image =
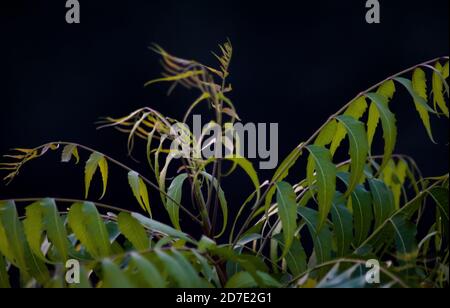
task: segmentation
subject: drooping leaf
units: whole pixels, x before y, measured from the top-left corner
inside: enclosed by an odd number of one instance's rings
[[[145,230],[141,224],[133,217],[128,213],[123,212],[118,215],[118,226],[121,232],[133,245],[138,251],[143,251],[149,248],[150,244],[150,241]]]
[[[77,165],[79,163],[80,159],[77,147],[78,146],[71,144],[67,145],[63,148],[61,160],[64,164],[65,163],[69,162],[72,158],[73,157],[75,157]]]
[[[45,230],[44,222],[43,217],[43,209],[40,202],[36,202],[26,208],[26,217],[23,222],[24,229],[25,235],[31,250],[34,254],[45,262],[49,262],[46,258],[42,252],[41,248],[43,240],[43,234]]]
[[[449,117],[449,110],[445,101],[444,92],[444,84],[441,77],[438,73],[442,74],[443,70],[442,66],[438,61],[435,65],[435,70],[437,70],[433,72],[432,82],[433,96],[433,100],[435,107],[439,107],[439,108],[443,114],[444,113],[447,118]]]
[[[316,177],[318,194],[319,212],[319,222],[317,226],[320,229],[323,224],[324,224],[331,209],[332,203],[336,189],[336,166],[332,162],[331,154],[328,149],[314,145],[306,147],[314,160],[314,164],[316,172]],[[314,177],[310,174],[308,179],[310,187],[313,187]]]
[[[77,203],[71,206],[68,216],[68,222],[70,226],[77,238],[86,249],[91,256],[98,259],[109,256],[111,250],[108,233],[106,227],[97,210],[94,204],[87,202],[82,203]]]
[[[300,240],[298,238],[294,238],[291,246],[288,252],[285,257],[286,263],[288,268],[290,272],[294,277],[298,276],[303,273],[307,270],[307,258],[306,253],[302,245]],[[275,237],[282,250],[284,248],[284,241],[282,237]]]
[[[345,115],[338,117],[339,123],[343,125],[346,130],[349,137],[350,147],[349,151],[351,160],[351,169],[350,180],[348,188],[346,194],[347,197],[360,182],[361,179],[364,173],[364,169],[366,162],[369,150],[369,146],[367,141],[365,128],[363,123],[356,120],[352,117]]]
[[[373,201],[373,205],[375,217],[375,228],[377,228],[383,224],[393,213],[395,211],[395,207],[393,195],[391,191],[385,184],[383,181],[376,179],[369,179],[370,190],[372,195]]]
[[[276,184],[277,190],[277,194],[278,212],[281,222],[284,239],[284,246],[283,250],[282,257],[285,257],[289,250],[292,244],[295,234],[297,227],[296,221],[297,215],[296,208],[297,210],[296,195],[294,190],[290,184],[285,182],[280,182]]]
[[[226,157],[225,159],[233,162],[240,166],[247,174],[251,180],[255,188],[257,196],[257,200],[261,199],[260,198],[260,183],[259,178],[251,162],[246,159],[242,157]]]
[[[303,207],[299,207],[297,210],[302,217],[305,221],[314,243],[314,249],[316,256],[318,264],[322,264],[323,263],[330,260],[332,255],[332,234],[328,227],[329,226],[324,225],[318,232],[319,221],[320,222],[319,213],[309,208]]]
[[[361,119],[368,107],[368,105],[365,97],[361,96],[352,102],[343,115],[349,116],[357,120]],[[347,130],[342,123],[338,123],[337,130],[335,136],[334,136],[330,147],[330,151],[333,156],[343,140],[347,134]]]
[[[336,240],[337,248],[337,256],[342,257],[346,256],[349,252],[350,247],[353,240],[353,218],[351,212],[347,208],[345,204],[346,202],[345,198],[339,193],[336,193],[331,211],[334,228],[334,232]]]
[[[106,192],[107,185],[108,179],[108,165],[105,157],[101,153],[93,152],[86,163],[85,168],[85,197],[87,200],[88,196],[90,187],[93,176],[99,167],[101,173],[103,184],[103,190],[102,194],[100,198],[103,198]]]
[[[152,217],[147,187],[145,183],[138,173],[134,171],[130,171],[128,175],[128,181],[133,193],[133,194],[143,210],[147,212]]]
[[[368,117],[367,128],[369,148],[371,148],[373,140],[380,118],[379,111],[376,104],[372,100],[372,102],[369,108],[369,113]],[[388,101],[392,99],[396,91],[395,84],[392,80],[390,80],[381,85],[377,91],[377,94],[382,96]]]
[[[385,142],[384,152],[384,156],[383,161],[380,167],[380,171],[384,168],[389,161],[391,157],[394,150],[397,138],[397,133],[396,120],[394,114],[389,110],[388,105],[388,100],[383,96],[379,94],[375,93],[369,93],[365,95],[373,101],[378,111],[379,115],[381,119],[383,130],[383,135]],[[370,122],[368,125],[370,126]]]
[[[168,196],[166,204],[166,208],[169,214],[169,216],[173,225],[176,229],[181,230],[179,218],[179,208],[178,204],[181,202],[182,194],[182,189],[184,181],[188,178],[188,175],[184,173],[179,175],[172,181],[171,185],[168,190],[167,194]],[[173,202],[176,201],[177,203]]]
[[[418,68],[413,72],[412,82],[404,78],[397,78],[396,80],[405,86],[410,93],[414,100],[415,105],[421,119],[431,140],[435,143],[432,133],[429,112],[434,113],[434,110],[429,107],[427,103],[428,96],[427,95],[427,90],[426,77],[425,73],[422,69]]]

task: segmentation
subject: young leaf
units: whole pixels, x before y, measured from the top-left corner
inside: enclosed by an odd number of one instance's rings
[[[281,221],[284,239],[284,246],[282,256],[283,258],[288,253],[293,241],[297,227],[296,220],[297,216],[296,207],[297,209],[296,196],[294,190],[290,184],[285,182],[280,182],[276,184],[278,194],[277,192],[278,213]]]
[[[318,194],[319,212],[319,222],[317,226],[320,229],[325,222],[331,209],[332,203],[336,189],[336,166],[332,162],[331,155],[328,149],[314,145],[306,147],[314,160],[315,165]],[[310,188],[313,184],[313,180],[310,176],[309,181]]]
[[[63,150],[62,153],[61,161],[64,163],[70,162],[69,161],[73,158],[71,157],[75,157],[76,161],[76,164],[78,164],[80,160],[80,159],[78,151],[77,146],[72,144],[68,144],[70,145],[66,145]]]
[[[85,198],[87,199],[88,197],[90,186],[93,176],[98,168],[100,168],[103,184],[103,191],[100,199],[103,198],[106,192],[108,177],[108,165],[105,157],[101,153],[93,152],[90,157],[86,163],[85,170],[85,188],[86,186]]]
[[[368,105],[365,97],[363,95],[357,99],[353,101],[343,115],[349,116],[357,120],[358,120],[363,116],[367,109]],[[339,123],[337,129],[335,136],[334,136],[330,147],[330,151],[333,156],[340,145],[342,141],[346,137],[347,131],[343,124]]]
[[[152,216],[151,211],[149,200],[147,187],[146,186],[144,182],[137,172],[133,171],[130,171],[128,175],[128,181],[134,195],[136,199],[140,205],[142,209],[148,213],[149,213],[150,217]]]
[[[143,251],[149,248],[150,244],[150,241],[145,230],[141,224],[134,218],[128,213],[123,212],[118,215],[118,226],[122,234],[133,244],[134,248],[139,251]]]
[[[384,156],[383,161],[380,167],[380,171],[384,168],[389,161],[391,157],[395,147],[397,137],[397,133],[396,120],[394,114],[389,110],[388,105],[388,100],[383,96],[379,94],[375,93],[368,93],[366,96],[373,101],[377,109],[382,122],[383,130],[383,136],[385,141]]]
[[[447,118],[449,117],[449,110],[445,101],[444,94],[444,85],[441,77],[435,70],[433,73],[432,82],[433,96],[433,100],[436,110],[436,106],[438,106],[443,113],[444,113]],[[442,74],[443,70],[442,66],[438,61],[435,66],[435,68],[438,72]]]
[[[349,251],[351,244],[353,240],[353,218],[351,212],[347,208],[345,204],[346,202],[345,198],[339,193],[337,193],[335,198],[333,201],[333,205],[331,210],[337,246],[337,257],[343,257],[347,255]]]
[[[351,171],[350,180],[346,195],[347,197],[359,183],[364,173],[364,169],[366,162],[369,150],[369,146],[367,141],[365,128],[363,123],[347,115],[343,115],[338,117],[339,122],[343,125],[347,132],[349,137],[350,145]]]
[[[372,195],[375,217],[375,228],[377,228],[383,224],[393,213],[395,210],[395,206],[392,192],[388,188],[383,181],[376,179],[368,179]]]

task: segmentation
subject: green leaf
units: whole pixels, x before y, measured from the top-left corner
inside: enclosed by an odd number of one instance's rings
[[[409,262],[413,261],[417,258],[418,250],[417,241],[416,243],[417,227],[412,223],[407,221],[404,217],[400,216],[395,216],[391,221],[395,234],[395,240],[397,248],[397,257],[399,261]]]
[[[41,250],[43,239],[43,234],[45,230],[44,222],[43,217],[43,209],[40,201],[39,201],[31,205],[26,208],[26,217],[23,222],[24,230],[25,235],[31,250],[35,255],[45,262],[49,262],[43,254]]]
[[[442,74],[443,78],[446,79],[449,77],[449,61],[447,61],[444,66]]]
[[[351,172],[349,185],[346,194],[347,197],[360,182],[363,175],[366,162],[369,150],[369,146],[367,141],[365,128],[363,123],[347,115],[343,115],[338,117],[339,122],[343,125],[347,132],[349,137],[350,149],[349,153],[351,160]]]
[[[300,240],[295,237],[288,252],[285,257],[287,267],[292,275],[296,277],[305,272],[308,268],[307,263],[307,258],[306,253],[302,245]],[[282,249],[284,249],[284,240],[277,238],[279,244]]]
[[[349,116],[357,120],[361,118],[367,110],[368,106],[367,101],[363,95],[352,102],[343,115]],[[343,140],[347,134],[347,130],[342,123],[338,123],[337,130],[335,136],[334,136],[330,147],[330,151],[333,156]]]
[[[102,286],[104,288],[116,289],[129,288],[133,288],[133,286],[126,275],[122,272],[120,268],[110,260],[106,259],[107,260],[102,261],[102,277],[103,275]]]
[[[178,204],[181,202],[182,194],[182,189],[184,181],[188,178],[188,174],[181,174],[174,179],[171,184],[168,190],[167,194],[168,196],[166,204],[166,208],[169,214],[169,216],[173,225],[176,229],[181,230],[179,218],[179,208]],[[173,202],[174,199],[177,203]]]
[[[385,142],[384,152],[384,156],[383,161],[380,167],[380,171],[384,168],[389,161],[391,157],[395,147],[397,137],[397,133],[396,120],[394,114],[389,110],[388,105],[388,100],[383,96],[379,94],[375,93],[368,93],[366,96],[373,101],[378,111],[379,115],[381,119],[383,130],[383,135]],[[368,125],[370,126],[370,122]]]
[[[282,257],[285,257],[289,250],[292,244],[295,234],[297,227],[296,221],[297,217],[297,213],[296,210],[297,206],[296,201],[296,195],[293,188],[289,183],[284,182],[280,182],[276,184],[278,194],[277,192],[278,214],[281,221],[284,239],[284,246],[283,250]]]
[[[180,239],[195,244],[196,242],[186,234],[169,226],[149,218],[137,213],[132,213],[132,217],[133,217],[139,221],[143,226],[148,228],[149,229],[171,237]]]
[[[62,261],[67,261],[69,257],[69,245],[67,232],[61,217],[60,216],[54,200],[52,199],[43,199],[40,203],[43,209],[43,214],[45,227],[49,241],[53,244],[57,251]]]
[[[97,259],[109,256],[111,251],[108,232],[105,225],[98,212],[94,204],[89,202],[85,202],[83,203],[77,203],[71,206],[68,216],[68,222],[75,235],[84,247],[86,248],[90,255]]]
[[[347,208],[345,204],[346,202],[345,198],[339,193],[336,194],[331,211],[332,215],[332,219],[334,227],[334,232],[336,240],[337,248],[337,257],[343,257],[347,255],[349,251],[351,244],[353,240],[353,218],[351,212]]]
[[[443,228],[442,228],[445,234],[444,234],[447,240],[449,239],[449,191],[447,188],[441,187],[437,187],[432,189],[429,193],[435,202],[439,212],[443,224]]]
[[[171,249],[172,255],[169,254],[161,250],[155,250],[156,254],[165,266],[165,268],[169,274],[177,283],[179,288],[199,288],[203,286],[202,282],[197,273],[193,268],[191,264],[186,260],[186,258],[174,249]]]
[[[257,200],[261,199],[260,198],[260,183],[259,178],[251,162],[246,159],[247,158],[239,157],[226,157],[225,159],[233,162],[240,166],[247,174],[250,178],[255,188],[257,195]]]
[[[372,102],[369,108],[368,123],[367,121],[368,128],[367,128],[369,148],[371,148],[374,136],[380,119],[380,115],[376,104],[372,100]],[[394,94],[396,90],[394,82],[391,79],[379,87],[377,94],[382,96],[388,101],[392,99]]]
[[[284,179],[288,176],[291,169],[296,163],[301,156],[303,152],[297,147],[292,151],[280,165],[275,172],[271,182],[274,183],[285,180]],[[276,186],[272,186],[269,190],[266,197],[265,202],[265,208],[267,211],[270,207],[273,198],[276,192]]]
[[[101,153],[93,152],[90,156],[85,166],[85,188],[86,186],[85,196],[86,200],[88,198],[90,186],[93,176],[99,167],[102,176],[103,186],[103,191],[100,199],[103,198],[106,192],[108,179],[108,165],[105,157]]]
[[[225,288],[236,289],[250,288],[254,288],[258,287],[258,285],[251,274],[247,272],[242,271],[235,274],[228,280],[226,285]]]
[[[0,202],[0,252],[4,255],[15,265],[19,268],[26,278],[29,275],[37,280],[43,286],[51,277],[45,264],[32,253],[26,239],[22,224],[19,219],[14,202],[10,201],[5,202]]]
[[[225,232],[227,227],[228,221],[228,204],[226,198],[225,192],[223,190],[219,185],[217,179],[213,177],[209,174],[205,172],[201,172],[202,175],[213,185],[217,192],[220,206],[222,211],[222,221],[223,221],[222,225],[222,229],[219,233],[219,234],[214,237],[218,238],[222,236]]]
[[[449,115],[449,110],[445,101],[444,94],[444,84],[440,75],[435,71],[434,70],[432,80],[433,100],[436,110],[436,106],[440,108],[441,111],[445,114],[448,119]],[[435,68],[441,75],[443,71],[443,69],[442,65],[438,61],[435,66]]]
[[[369,179],[368,181],[370,186],[371,194],[372,192],[373,203],[375,218],[375,228],[377,228],[383,224],[395,211],[395,207],[393,195],[391,191],[385,184],[383,181],[376,179]]]
[[[328,149],[315,145],[307,146],[307,148],[313,158],[316,172],[316,177],[318,194],[319,212],[320,219],[319,217],[318,230],[325,222],[331,209],[332,203],[336,189],[336,166],[332,162],[331,154]],[[313,187],[314,177],[309,173],[308,179],[310,187]]]
[[[0,289],[11,288],[11,286],[9,280],[9,276],[7,270],[7,266],[4,258],[3,255],[0,254]]]
[[[429,112],[435,113],[434,110],[429,107],[427,103],[428,98],[427,94],[427,90],[426,77],[425,73],[422,69],[418,68],[413,72],[412,82],[406,79],[402,78],[397,78],[396,80],[404,85],[410,93],[414,100],[415,106],[418,113],[424,125],[429,136],[433,143],[435,143],[433,136],[431,127],[430,120]]]
[[[316,256],[318,264],[321,264],[330,260],[332,255],[332,234],[327,225],[323,226],[318,232],[319,221],[320,223],[319,213],[309,208],[303,207],[296,209],[305,221],[314,243],[314,249]]]
[[[364,185],[358,185],[352,193],[351,198],[349,202],[353,211],[354,228],[355,232],[354,240],[356,245],[360,245],[367,237],[369,233],[373,219],[372,199],[370,194],[364,187]],[[350,174],[343,172],[339,172],[337,176],[343,181],[346,186],[350,185],[349,184]]]
[[[144,251],[150,248],[150,241],[144,228],[137,220],[128,213],[123,212],[118,215],[118,226],[122,234],[133,244],[134,248],[140,251]]]
[[[142,281],[143,285],[139,287],[152,288],[163,288],[166,286],[166,282],[159,272],[157,268],[148,260],[137,253],[133,252],[130,256],[129,268],[131,268],[131,272],[135,275],[139,277],[138,281]],[[133,281],[137,281],[134,278]]]
[[[133,193],[133,194],[143,210],[147,212],[151,217],[152,215],[150,205],[147,188],[143,180],[138,173],[134,171],[130,171],[128,175],[128,181]]]

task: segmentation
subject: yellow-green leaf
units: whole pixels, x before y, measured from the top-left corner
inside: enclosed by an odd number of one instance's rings
[[[345,112],[344,115],[350,116],[357,120],[358,120],[363,116],[367,109],[368,105],[365,97],[362,96],[352,102]],[[343,124],[339,123],[337,127],[337,130],[330,147],[331,154],[334,156],[336,151],[345,137],[347,133],[347,131]]]
[[[418,68],[413,72],[412,86],[417,95],[426,101],[428,100],[427,91],[426,77],[425,73],[422,69]],[[415,99],[416,108],[423,123],[431,140],[435,143],[433,136],[431,126],[429,113],[427,109],[423,106]]]
[[[128,181],[133,193],[133,194],[143,210],[147,212],[151,216],[152,216],[151,211],[147,188],[145,183],[138,173],[134,171],[130,171],[128,175]]]
[[[445,114],[448,119],[449,116],[449,110],[445,101],[444,94],[444,84],[441,77],[438,73],[442,74],[443,72],[443,68],[442,66],[438,61],[435,66],[435,68],[438,72],[434,71],[433,73],[432,82],[433,96],[433,100],[436,110],[436,106]]]
[[[107,187],[108,175],[108,165],[105,157],[101,153],[93,152],[90,157],[86,163],[85,170],[85,185],[86,189],[85,196],[86,200],[88,198],[90,186],[93,176],[98,168],[100,168],[103,184],[103,190],[102,194],[100,198],[103,198],[106,192]]]
[[[397,131],[395,115],[389,110],[388,103],[388,99],[384,96],[377,93],[369,93],[365,95],[374,102],[373,103],[376,107],[379,115],[381,119],[383,130],[383,135],[385,142],[384,153],[384,157],[382,163],[380,167],[380,171],[384,168],[389,161],[395,148],[397,136]]]
[[[143,251],[149,248],[150,244],[150,241],[144,228],[137,220],[128,213],[123,212],[118,215],[118,226],[121,232],[133,245],[138,251]]]

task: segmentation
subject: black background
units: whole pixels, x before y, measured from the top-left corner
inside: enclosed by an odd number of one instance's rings
[[[381,0],[382,24],[370,25],[365,22],[365,1],[237,1],[170,0],[158,1],[81,1],[81,25],[70,25],[65,22],[65,1],[33,0],[1,0],[0,8],[0,154],[14,147],[33,147],[46,142],[64,140],[83,143],[120,160],[144,173],[149,171],[144,164],[139,165],[126,157],[126,137],[112,130],[96,131],[94,123],[100,116],[123,116],[140,107],[150,106],[171,117],[180,119],[196,94],[179,88],[170,98],[166,97],[167,86],[143,87],[143,83],[161,74],[158,57],[147,49],[154,41],[180,57],[193,58],[210,65],[216,64],[210,52],[229,36],[234,47],[231,81],[234,87],[232,98],[244,122],[280,123],[280,161],[300,142],[308,138],[331,114],[361,91],[395,73],[413,65],[449,53],[449,1],[393,1]],[[433,120],[434,135],[440,145],[432,145],[408,96],[402,88],[391,107],[397,114],[399,129],[397,152],[414,156],[426,175],[440,175],[448,171],[448,120]],[[7,187],[0,183],[0,199],[18,197],[62,197],[83,198],[83,166],[60,165],[54,153],[26,166],[17,180]],[[112,167],[110,189],[104,202],[132,209],[138,208],[127,186],[126,173]],[[237,208],[250,191],[251,185],[245,177],[238,174],[224,182],[232,208]],[[296,181],[305,173],[301,164],[292,172]],[[270,178],[273,171],[263,171],[261,181]],[[140,160],[145,147],[139,146],[136,155]],[[152,191],[151,198],[157,205],[158,194]],[[91,199],[100,191],[95,186]]]

